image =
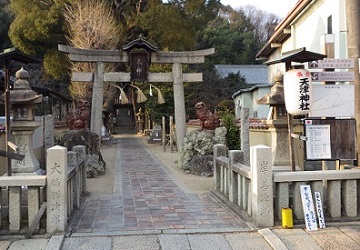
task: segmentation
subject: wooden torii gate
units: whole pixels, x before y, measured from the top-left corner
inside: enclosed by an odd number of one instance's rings
[[[90,72],[72,72],[72,81],[85,82],[94,82],[92,97],[91,124],[91,130],[100,136],[101,131],[103,96],[103,82],[131,82],[130,72],[104,72],[104,63],[130,63],[129,52],[117,50],[103,50],[81,49],[63,45],[58,45],[58,50],[69,54],[70,61],[75,62],[86,62],[95,63],[94,73]],[[175,52],[168,52],[154,51],[150,52],[150,57],[151,63],[166,64],[172,64],[172,73],[153,73],[149,72],[147,82],[173,82],[174,102],[175,112],[176,134],[177,143],[179,152],[183,150],[183,144],[186,133],[186,119],[184,93],[184,82],[203,82],[203,77],[202,73],[182,73],[182,64],[200,64],[205,62],[205,56],[211,55],[215,53],[215,49],[211,48],[206,50]]]

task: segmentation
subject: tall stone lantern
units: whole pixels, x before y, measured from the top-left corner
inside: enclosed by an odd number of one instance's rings
[[[34,130],[40,126],[40,122],[34,121],[33,105],[42,102],[42,96],[33,91],[30,87],[28,80],[30,76],[28,71],[27,71],[22,68],[15,73],[17,79],[14,84],[14,88],[10,92],[10,100],[12,117],[11,130],[12,137],[15,144],[18,148],[21,154],[26,155],[22,161],[12,160],[12,172],[15,174],[42,174],[43,170],[40,169],[39,163],[34,154],[32,148],[32,137],[34,133]],[[0,98],[3,103],[5,98],[3,94]]]
[[[267,120],[263,121],[268,127],[271,134],[272,142],[272,152],[273,166],[290,166],[290,159],[288,145],[288,127],[287,116],[284,97],[283,77],[283,73],[279,73],[274,76],[273,81],[274,83],[269,94],[266,95],[257,101],[258,104],[262,104],[270,106],[269,116]]]

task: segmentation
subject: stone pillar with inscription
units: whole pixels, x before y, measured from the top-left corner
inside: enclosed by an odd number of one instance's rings
[[[252,216],[256,225],[259,227],[270,227],[274,226],[273,192],[272,169],[271,148],[267,146],[262,145],[258,145],[250,148],[250,164],[252,176],[251,186],[252,194],[251,196],[252,202],[251,201],[252,207]]]
[[[63,232],[66,230],[67,222],[67,158],[67,148],[60,146],[55,146],[47,149],[47,162],[46,166],[47,178],[47,212],[46,227],[47,233],[54,233]]]

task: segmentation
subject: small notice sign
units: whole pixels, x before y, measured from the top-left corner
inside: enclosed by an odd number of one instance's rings
[[[308,63],[308,67],[314,69],[314,68],[333,69],[347,69],[354,68],[354,59],[350,58],[338,59],[334,59],[330,58],[328,59],[319,60],[315,61],[312,61]]]
[[[302,202],[304,214],[305,222],[306,227],[308,231],[313,231],[318,230],[317,221],[315,212],[314,208],[314,204],[312,195],[310,185],[300,185],[300,191]]]
[[[331,159],[331,150],[330,129],[330,125],[326,124],[320,125],[315,125],[311,124],[311,120],[307,120],[306,129],[307,145],[306,150],[307,158],[310,159]]]
[[[312,81],[315,82],[333,82],[342,81],[340,82],[347,81],[354,81],[355,76],[355,72],[353,71],[349,71],[341,72],[338,71],[334,72],[311,72]]]
[[[315,201],[317,216],[318,216],[319,228],[325,228],[325,220],[323,210],[321,196],[320,192],[314,192],[315,197]]]

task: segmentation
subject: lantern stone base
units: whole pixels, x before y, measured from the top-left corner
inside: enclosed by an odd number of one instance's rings
[[[290,170],[291,163],[290,165],[289,141],[288,143],[288,125],[286,120],[282,120],[278,119],[280,120],[266,120],[265,122],[268,127],[271,134],[272,142],[272,163],[274,167],[279,166],[288,166]]]
[[[12,163],[12,172],[15,174],[38,174],[42,172],[39,163],[34,154],[32,148],[32,136],[34,132],[34,130],[25,130],[23,131],[12,131],[12,134],[14,138],[14,142],[16,146],[17,145],[19,149],[19,153],[25,155],[24,159],[22,161],[12,160],[11,165]]]

